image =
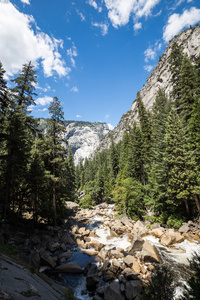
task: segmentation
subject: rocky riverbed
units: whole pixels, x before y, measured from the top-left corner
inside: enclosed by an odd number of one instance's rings
[[[187,270],[188,258],[191,258],[193,252],[200,250],[199,240],[200,234],[200,224],[195,224],[191,221],[183,225],[179,230],[169,229],[163,227],[159,224],[151,224],[139,221],[135,222],[126,217],[118,218],[115,217],[116,213],[114,205],[108,205],[106,202],[96,206],[92,209],[81,209],[76,203],[66,203],[68,215],[61,226],[45,226],[43,229],[35,230],[33,234],[29,235],[23,232],[12,234],[6,226],[1,231],[0,242],[10,245],[17,245],[19,249],[19,257],[42,272],[46,272],[50,277],[72,288],[77,299],[110,300],[127,300],[138,299],[143,284],[151,277],[151,273],[154,269],[156,264],[167,263],[175,266],[175,272],[179,272],[178,276],[176,300],[180,292],[179,283],[188,277]]]

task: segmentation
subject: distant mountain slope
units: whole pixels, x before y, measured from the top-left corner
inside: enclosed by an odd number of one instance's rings
[[[72,149],[74,156],[75,163],[76,165],[82,161],[84,161],[86,157],[88,158],[96,149],[99,145],[103,137],[110,132],[110,130],[109,125],[105,123],[95,122],[94,123],[81,121],[65,121],[66,132],[64,137],[72,147]],[[46,120],[42,118],[40,119],[39,120],[39,129],[45,131],[46,125]]]
[[[197,25],[191,28],[187,29],[180,33],[171,40],[168,45],[162,56],[159,60],[156,66],[147,79],[145,84],[141,90],[140,94],[144,104],[147,109],[151,109],[152,106],[155,100],[158,89],[161,88],[165,90],[166,94],[170,95],[169,94],[172,89],[172,84],[171,86],[170,79],[171,75],[169,69],[169,55],[170,55],[173,43],[176,42],[183,47],[183,52],[187,54],[189,58],[193,60],[197,58],[200,54],[200,25]],[[137,120],[137,110],[136,103],[135,100],[132,104],[131,108],[128,112],[124,114],[118,124],[112,132],[112,137],[114,142],[117,143],[122,139],[124,131],[128,129],[129,126],[132,126],[133,122]],[[109,147],[111,139],[110,140],[111,134],[107,134],[103,139],[97,151],[101,151]]]
[[[72,147],[72,152],[73,150],[75,163],[77,165],[80,161],[84,161],[85,157],[89,157],[96,149],[99,146],[100,142],[105,135],[110,131],[109,126],[105,123],[92,123],[88,122],[72,121],[65,121],[66,127],[66,134],[65,138]]]

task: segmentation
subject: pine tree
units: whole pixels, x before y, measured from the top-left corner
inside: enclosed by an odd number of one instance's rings
[[[188,300],[192,299],[193,300],[197,300],[199,299],[200,291],[200,258],[199,254],[195,253],[192,258],[189,262],[190,264],[190,268],[193,273],[193,274],[189,279],[187,282],[187,285],[185,285],[185,289],[182,298],[181,296],[181,300]]]
[[[150,204],[154,211],[165,211],[166,199],[166,194],[168,176],[168,172],[166,163],[164,159],[164,155],[166,148],[166,143],[164,138],[166,133],[166,128],[169,114],[171,106],[165,94],[164,90],[159,89],[154,103],[152,109],[152,156],[151,158],[152,162],[151,169],[149,173],[149,182],[151,194]]]
[[[189,119],[190,119],[192,112],[193,105],[195,101],[196,89],[196,76],[193,65],[189,59],[186,55],[184,55],[182,61],[182,63],[180,71],[180,101],[178,109],[184,121],[186,126]]]
[[[65,182],[66,180],[66,193],[67,199],[71,200],[69,201],[74,201],[75,199],[75,188],[76,184],[75,179],[75,171],[74,158],[71,145],[69,145],[68,155],[66,161]]]
[[[49,170],[51,173],[52,187],[53,209],[53,216],[55,226],[57,221],[57,207],[56,203],[59,199],[56,196],[56,191],[58,187],[62,185],[64,178],[64,167],[66,155],[66,148],[61,144],[65,142],[63,138],[63,134],[65,133],[65,128],[63,118],[64,120],[64,115],[61,104],[57,97],[54,97],[52,102],[50,104],[49,109],[49,113],[51,117],[47,122],[47,134],[46,138],[47,148],[46,153],[49,158]]]
[[[10,81],[15,82],[15,86],[12,90],[12,91],[19,106],[24,105],[25,109],[30,105],[34,105],[35,103],[33,96],[37,96],[36,95],[35,91],[34,93],[36,82],[37,84],[36,77],[37,79],[36,72],[33,68],[34,68],[30,61],[29,63],[23,65],[22,71],[20,73],[18,77]]]
[[[8,104],[8,100],[9,102],[7,95],[8,90],[7,89],[7,83],[5,79],[4,80],[4,76],[6,72],[3,68],[3,66],[1,62],[0,63],[0,125],[1,123],[2,114],[6,106],[7,108]]]
[[[154,272],[150,281],[144,288],[142,295],[140,296],[140,300],[172,300],[174,295],[173,275],[170,269],[163,265],[164,266],[157,266],[155,272]]]
[[[181,211],[181,206],[185,203],[185,210],[189,218],[190,214],[189,207],[189,202],[191,202],[192,195],[192,191],[194,187],[195,182],[193,176],[193,162],[191,159],[191,154],[190,150],[184,131],[183,126],[181,123],[180,119],[175,111],[172,111],[169,116],[167,131],[165,138],[166,145],[165,160],[167,164],[168,168],[168,183],[167,190],[169,197],[168,203],[171,203],[173,208],[178,206],[179,211]]]
[[[179,46],[175,41],[172,46],[171,53],[169,57],[169,61],[171,74],[171,78],[170,82],[172,83],[173,88],[172,95],[174,101],[175,99],[176,107],[178,108],[180,104],[180,96],[181,92],[180,81],[180,71],[182,63],[183,55],[181,46]]]
[[[142,153],[143,157],[144,165],[143,164],[144,169],[142,181],[143,185],[146,185],[147,181],[147,174],[150,167],[150,163],[152,136],[152,126],[151,122],[150,117],[144,105],[140,96],[140,94],[138,91],[136,100],[137,106],[138,116],[140,124],[141,131],[142,135],[143,145]]]

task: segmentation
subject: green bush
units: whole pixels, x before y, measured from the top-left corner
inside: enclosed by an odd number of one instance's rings
[[[86,194],[84,198],[79,201],[79,205],[83,208],[91,208],[94,204],[94,202],[90,195]]]
[[[172,227],[177,228],[177,229],[181,227],[181,226],[184,221],[183,217],[171,215],[172,216],[168,217],[167,223],[167,227]]]
[[[173,279],[173,275],[170,269],[167,267],[163,265],[159,266],[161,265],[157,266],[155,271],[152,275],[152,277],[150,281],[143,289],[143,291],[140,297],[140,300],[172,300],[173,298],[174,292]]]

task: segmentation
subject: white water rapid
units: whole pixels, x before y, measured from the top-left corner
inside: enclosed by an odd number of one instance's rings
[[[173,270],[175,274],[175,278],[177,279],[176,286],[176,293],[174,299],[178,299],[182,293],[182,288],[185,281],[189,277],[188,266],[189,264],[188,259],[192,258],[193,253],[198,252],[200,253],[200,245],[196,242],[192,242],[185,240],[181,243],[175,244],[173,248],[165,247],[159,243],[159,239],[151,235],[149,235],[144,237],[144,240],[148,240],[151,244],[155,245],[159,252],[162,258],[164,264],[168,264]],[[99,214],[99,213],[90,218],[90,222],[87,226],[90,230],[94,232],[95,237],[91,237],[91,240],[95,240],[105,245],[103,249],[107,250],[114,248],[112,247],[121,248],[125,251],[131,244],[129,240],[127,235],[124,234],[118,237],[110,237],[110,230],[109,226],[105,226],[105,220],[109,220],[109,222],[112,222],[114,215],[114,205],[110,205],[106,208],[104,208],[104,213]],[[67,275],[65,278],[66,282],[74,289],[75,293],[74,296],[81,300],[87,300],[92,299],[87,292],[86,285],[86,280],[85,276],[81,275]],[[80,252],[76,252],[69,261],[73,261],[78,262],[80,266],[84,268],[89,261],[94,262],[93,257],[90,257],[86,254]],[[79,251],[84,251],[84,249],[80,249]]]

